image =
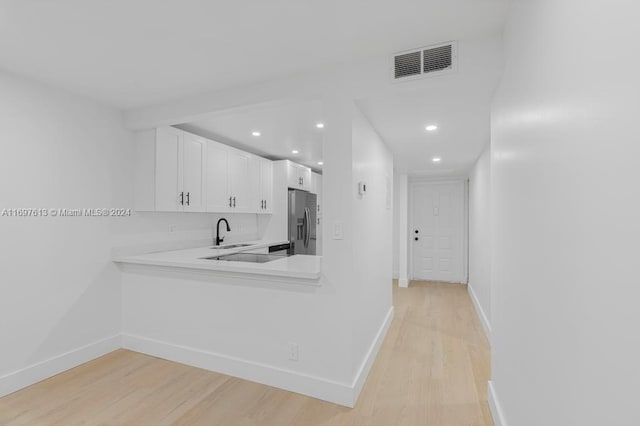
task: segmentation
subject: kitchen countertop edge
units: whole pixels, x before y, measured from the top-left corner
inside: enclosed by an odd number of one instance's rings
[[[129,256],[113,256],[112,261],[116,263],[156,267],[163,267],[212,272],[223,275],[227,274],[235,276],[258,277],[265,279],[284,278],[302,280],[308,285],[318,286],[321,275],[321,259],[318,258],[317,267],[312,268],[308,271],[297,269],[289,269],[285,266],[281,269],[263,266],[270,263],[245,265],[241,262],[226,262],[222,264],[217,261],[205,261],[210,263],[199,262],[207,255],[212,256],[220,256],[242,252],[248,252],[270,246],[285,243],[287,241],[259,241],[249,247],[222,250],[209,247],[158,252]],[[273,262],[290,261],[294,256]]]

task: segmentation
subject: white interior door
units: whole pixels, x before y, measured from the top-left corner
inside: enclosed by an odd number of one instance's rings
[[[413,185],[412,192],[412,227],[410,234],[412,249],[412,278],[419,280],[458,282],[464,282],[464,182],[454,182],[452,183],[418,183]]]

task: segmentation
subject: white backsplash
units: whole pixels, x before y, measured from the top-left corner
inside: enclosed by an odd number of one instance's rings
[[[260,239],[263,232],[259,232],[257,214],[180,213],[154,212],[134,212],[131,217],[119,218],[112,218],[112,255],[117,256],[198,247],[213,244],[215,229],[218,220],[223,217],[229,222],[231,231],[227,232],[223,222],[220,227],[220,233],[225,239],[225,243],[248,241]]]

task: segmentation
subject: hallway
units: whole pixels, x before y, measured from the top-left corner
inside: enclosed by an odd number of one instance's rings
[[[408,289],[399,289],[395,282],[393,291],[395,318],[355,408],[350,409],[270,387],[190,367],[124,350],[120,350],[0,399],[0,425],[73,425],[77,424],[158,425],[178,424],[191,425],[425,425],[433,426],[472,425],[492,425],[486,394],[487,381],[490,376],[490,358],[489,347],[465,285],[421,282],[412,282]]]

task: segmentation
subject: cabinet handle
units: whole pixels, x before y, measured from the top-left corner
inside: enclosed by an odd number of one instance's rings
[[[267,200],[264,200],[264,208],[267,209]]]
[[[233,206],[235,209],[236,205],[236,197],[233,197]]]
[[[190,204],[190,192],[187,192],[186,197],[186,205],[189,206]]]
[[[229,207],[232,207],[232,197],[229,197]]]
[[[261,200],[261,209],[264,209],[265,208],[264,204],[264,200]]]
[[[180,195],[180,205],[184,205],[184,192],[181,192]]]

